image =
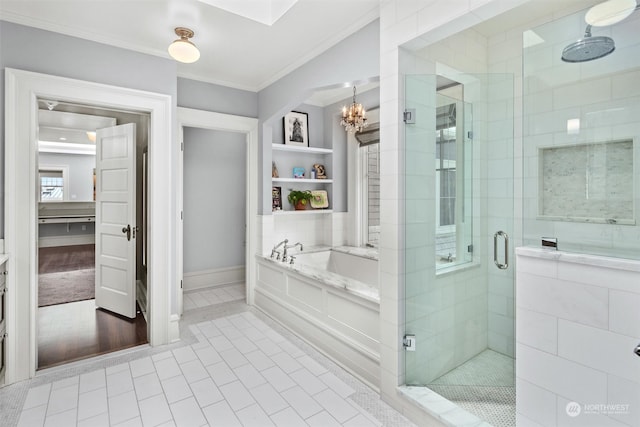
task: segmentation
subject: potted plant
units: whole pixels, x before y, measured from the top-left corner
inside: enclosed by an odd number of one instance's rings
[[[294,206],[296,210],[305,210],[310,199],[311,199],[312,195],[310,190],[291,190],[288,196],[288,201]]]

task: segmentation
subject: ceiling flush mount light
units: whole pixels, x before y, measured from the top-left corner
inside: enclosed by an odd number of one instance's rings
[[[343,106],[341,125],[344,126],[347,132],[355,132],[362,131],[367,125],[367,120],[365,116],[365,111],[362,105],[356,102],[356,88],[354,85],[353,90],[353,98],[351,106]]]
[[[168,51],[172,58],[179,62],[188,63],[196,62],[200,57],[200,53],[196,46],[188,40],[194,36],[194,32],[188,28],[180,27],[175,28],[175,32],[180,38],[172,42],[168,49]]]
[[[609,0],[594,6],[589,9],[585,16],[586,23],[592,26],[597,27],[612,25],[621,21],[628,17],[637,7],[636,0]]]

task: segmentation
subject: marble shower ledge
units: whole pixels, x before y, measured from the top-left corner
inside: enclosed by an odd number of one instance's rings
[[[552,216],[540,215],[535,218],[539,220],[552,221],[579,222],[599,224],[624,225],[635,225],[636,221],[633,219],[626,219],[618,218],[614,219],[606,218],[590,218],[586,217],[556,216]]]
[[[443,397],[426,387],[410,386],[400,386],[398,389],[399,393],[419,406],[432,416],[448,426],[483,427],[491,427],[493,426],[475,415],[459,407],[454,403]]]
[[[555,261],[579,264],[636,272],[640,272],[640,261],[606,256],[575,253],[532,247],[518,247],[516,250],[516,255]]]

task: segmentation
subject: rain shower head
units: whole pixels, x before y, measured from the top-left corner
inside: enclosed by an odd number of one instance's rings
[[[584,38],[572,43],[564,48],[562,54],[561,58],[564,62],[575,63],[585,62],[601,58],[610,54],[615,50],[615,44],[612,38],[604,36],[599,36],[593,37],[591,34],[591,25],[588,25],[586,29]]]

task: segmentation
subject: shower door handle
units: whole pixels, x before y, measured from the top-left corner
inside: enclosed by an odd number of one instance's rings
[[[506,233],[502,231],[499,231],[494,234],[494,262],[496,266],[500,269],[507,269],[508,267],[509,238]],[[503,237],[504,241],[504,263],[500,263],[498,260],[498,237]]]

